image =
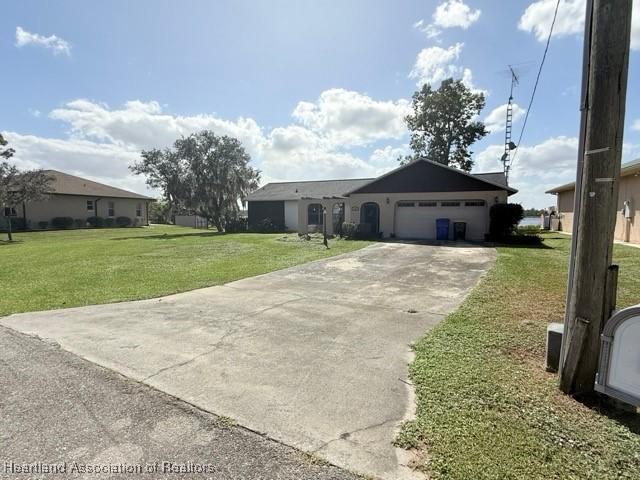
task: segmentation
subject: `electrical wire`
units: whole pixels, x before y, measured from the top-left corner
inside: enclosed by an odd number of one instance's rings
[[[535,96],[548,51],[558,12],[561,0],[558,0],[555,9],[554,14],[546,44],[532,93],[525,116],[522,127],[517,144],[517,148],[511,160],[509,168],[512,168],[518,153],[531,109]]]

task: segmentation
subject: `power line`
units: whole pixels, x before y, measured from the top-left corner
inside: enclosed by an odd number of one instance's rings
[[[527,123],[527,122],[535,96],[541,75],[548,51],[553,31],[556,21],[560,3],[561,0],[558,0],[555,8],[554,14],[546,44],[532,93],[525,116],[517,144],[518,147],[520,147],[523,136]],[[513,166],[519,150],[518,148],[514,153],[511,163],[510,168]]]

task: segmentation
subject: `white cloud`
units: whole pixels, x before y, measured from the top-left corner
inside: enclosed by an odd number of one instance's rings
[[[578,139],[574,137],[559,136],[550,138],[536,145],[520,147],[510,175],[510,185],[520,191],[510,199],[515,202],[522,203],[525,208],[535,207],[539,208],[548,206],[553,204],[555,200],[552,196],[543,192],[554,187],[574,180],[577,157]],[[502,170],[500,159],[504,151],[504,145],[491,145],[474,157],[475,162],[474,171],[481,172]]]
[[[481,14],[481,10],[477,9],[473,10],[461,0],[447,0],[438,5],[432,16],[433,23],[427,24],[422,20],[415,23],[414,27],[421,31],[429,38],[436,38],[442,33],[442,29],[458,27],[457,28],[467,29],[478,20]]]
[[[60,170],[124,188],[140,192],[146,191],[143,178],[131,175],[127,167],[140,158],[138,151],[127,149],[117,145],[100,143],[79,139],[65,139],[45,138],[32,135],[24,135],[13,132],[2,132],[8,142],[17,151],[10,161],[22,169],[30,169],[39,168]]]
[[[640,119],[636,119],[638,120],[635,120],[632,126],[632,129],[638,131],[640,131]]]
[[[486,116],[483,120],[488,130],[492,133],[505,129],[506,123],[506,118],[507,104],[503,104],[495,108],[490,112]],[[526,112],[526,110],[514,103],[512,113],[512,120],[515,124]]]
[[[523,204],[526,208],[531,207],[541,208],[555,204],[554,196],[544,193],[549,189],[564,184],[575,181],[578,150],[578,137],[557,136],[549,138],[535,145],[520,147],[510,174],[509,184],[520,191],[512,197],[511,201]],[[475,156],[474,172],[502,171],[502,164],[500,159],[504,151],[504,145],[490,145]],[[623,163],[638,157],[640,153],[640,144],[623,143]]]
[[[422,19],[417,22],[412,26],[425,34],[427,38],[431,39],[435,39],[442,33],[441,29],[437,28],[434,24],[426,24]]]
[[[433,15],[434,24],[439,27],[446,28],[458,27],[464,29],[468,28],[480,18],[481,10],[473,10],[461,0],[448,0],[439,5],[436,9]]]
[[[423,49],[417,56],[414,66],[408,77],[417,79],[416,85],[420,88],[426,83],[430,84],[436,88],[442,80],[449,78],[459,79],[471,90],[478,93],[489,94],[486,90],[477,88],[474,84],[472,71],[468,68],[463,67],[457,63],[464,45],[463,43],[457,43],[447,48],[442,48],[438,46],[434,46]]]
[[[29,45],[41,46],[51,50],[55,55],[62,54],[69,56],[71,55],[71,45],[66,41],[54,35],[46,37],[36,33],[32,33],[25,30],[19,26],[16,29],[15,37],[16,41],[15,44],[18,48]]]
[[[519,20],[518,29],[533,33],[538,41],[543,42],[547,40],[557,0],[538,0],[529,5]],[[553,33],[553,37],[562,37],[582,33],[584,29],[584,21],[586,6],[586,0],[562,0],[559,7],[556,22]],[[632,12],[631,43],[631,48],[635,50],[640,49],[640,8],[636,5]]]
[[[368,96],[357,92],[340,89],[331,89],[323,92],[315,103],[305,102],[299,102],[292,114],[293,118],[334,145],[349,146],[365,145],[381,139],[397,139],[406,134],[407,130],[404,118],[409,112],[409,102],[403,99],[396,101],[377,101]]]
[[[447,48],[442,48],[438,46],[434,46],[423,49],[418,55],[413,68],[409,75],[410,78],[415,78],[419,87],[426,83],[434,85],[449,77],[461,77],[465,70],[454,63],[458,60],[463,47],[463,43],[457,43]]]
[[[381,148],[375,149],[370,156],[369,161],[374,166],[388,170],[398,166],[398,158],[403,157],[411,152],[409,145],[403,145],[398,147],[388,146]]]
[[[265,131],[252,118],[223,119],[211,114],[184,116],[167,113],[157,101],[131,100],[121,107],[112,108],[105,104],[85,99],[76,99],[50,112],[49,117],[68,126],[68,135],[66,139],[46,138],[12,132],[5,133],[16,153],[14,160],[22,168],[53,168],[141,192],[145,191],[143,178],[132,176],[127,167],[139,159],[141,149],[168,147],[179,137],[205,129],[239,138],[251,156],[253,165],[263,171],[263,181],[340,178],[375,176],[396,162],[384,158],[383,152],[395,153],[398,141],[405,139],[407,133],[403,118],[409,112],[408,100],[378,101],[366,95],[341,89],[323,91],[316,102],[300,102],[292,114],[292,123]],[[352,148],[381,143],[379,152],[368,158],[352,154]],[[389,150],[384,148],[387,142],[396,144]]]
[[[178,138],[203,129],[210,129],[221,135],[229,135],[240,139],[252,155],[260,149],[263,138],[261,129],[253,119],[240,117],[235,121],[224,120],[212,115],[178,116],[163,113],[158,101],[144,102],[139,100],[129,101],[121,109],[111,109],[106,105],[79,98],[49,113],[50,118],[63,121],[69,125],[70,133],[73,137],[111,143],[127,148],[136,149],[162,148],[170,145]]]

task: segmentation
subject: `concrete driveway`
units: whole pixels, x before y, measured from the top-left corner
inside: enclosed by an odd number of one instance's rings
[[[398,243],[379,243],[355,252],[219,286],[150,300],[14,315],[0,319],[2,325],[61,344],[63,348],[91,361],[159,389],[210,412],[236,420],[239,424],[356,472],[391,479],[413,477],[412,471],[405,467],[408,455],[391,444],[398,426],[413,413],[412,387],[407,383],[407,364],[411,358],[410,345],[457,306],[495,260],[495,250],[473,246],[438,246]]]

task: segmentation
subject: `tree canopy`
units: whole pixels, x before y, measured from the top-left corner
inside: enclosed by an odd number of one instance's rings
[[[483,122],[475,120],[485,105],[484,93],[472,91],[460,80],[450,78],[443,81],[438,89],[434,89],[428,84],[423,85],[421,89],[415,92],[412,98],[412,112],[405,119],[411,133],[410,144],[413,154],[399,160],[403,163],[419,158],[424,158],[467,171],[471,170],[473,163],[469,147],[488,133]]]
[[[15,166],[4,161],[0,163],[0,207],[6,207],[13,208],[24,203],[39,201],[45,198],[52,178],[41,170],[35,170],[21,171]],[[0,135],[0,157],[7,159],[11,158],[15,152],[12,148],[5,148],[9,143]],[[11,224],[10,216],[6,222],[9,241],[12,241]]]
[[[226,136],[218,136],[213,132],[207,130],[176,140],[172,148],[161,150],[155,149],[142,152],[142,160],[129,167],[136,174],[145,175],[147,186],[161,189],[171,212],[184,209],[189,210],[208,219],[220,231],[224,231],[226,223],[239,215],[240,206],[250,193],[258,187],[260,172],[249,166],[250,158],[239,140]]]
[[[8,159],[8,158],[12,157],[15,152],[16,151],[12,148],[5,148],[8,144],[7,140],[0,133],[0,158]]]

